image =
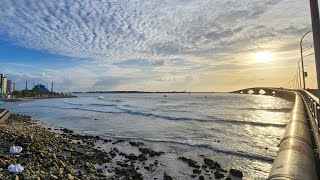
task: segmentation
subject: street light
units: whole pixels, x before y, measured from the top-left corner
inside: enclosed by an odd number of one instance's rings
[[[301,58],[298,62],[298,71],[299,85],[300,90],[302,87],[301,77],[300,64]]]
[[[305,86],[305,74],[304,69],[303,54],[303,49],[304,51],[303,46],[303,40],[305,36],[311,32],[313,31],[311,30],[309,31],[303,35],[300,41],[300,49],[301,59],[299,61],[301,60],[302,67],[302,71],[303,85],[303,89],[307,88]],[[299,69],[299,75],[300,73],[300,67]],[[299,65],[299,62],[298,63]]]

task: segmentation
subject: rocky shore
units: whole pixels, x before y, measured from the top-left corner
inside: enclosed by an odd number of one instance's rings
[[[162,162],[159,158],[166,154],[163,152],[155,151],[148,147],[142,142],[119,139],[104,139],[98,136],[86,136],[74,134],[72,130],[66,129],[58,129],[42,126],[37,123],[28,116],[16,115],[12,115],[4,124],[0,126],[0,179],[81,179],[132,179],[136,180],[143,179],[161,179],[168,180],[175,179],[175,174],[171,174],[165,171],[166,162]],[[240,179],[244,176],[241,171],[234,169],[227,170],[222,168],[219,163],[206,157],[201,157],[203,161],[201,162],[185,157],[180,157],[175,160],[187,165],[186,173],[190,179]],[[10,173],[7,169],[10,164],[15,164],[20,163],[24,168],[23,173]],[[23,147],[22,152],[16,155],[10,154],[9,148],[14,145]],[[129,151],[122,148],[123,146],[129,147]]]

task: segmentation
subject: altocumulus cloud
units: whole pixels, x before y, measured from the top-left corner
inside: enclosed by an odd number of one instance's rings
[[[136,72],[138,77],[146,78],[142,73],[154,73],[149,76],[156,80],[167,74],[173,75],[185,82],[185,77],[191,77],[212,70],[209,66],[237,63],[241,66],[241,55],[257,49],[271,48],[289,49],[294,42],[289,40],[293,37],[298,36],[309,27],[309,23],[305,21],[309,14],[304,9],[308,8],[307,3],[299,0],[170,0],[84,0],[79,1],[59,0],[54,1],[50,0],[2,0],[0,8],[0,34],[5,37],[10,43],[25,47],[77,58],[84,58],[91,59],[94,63],[101,64],[109,69],[115,66],[136,66],[141,69],[141,66],[148,66],[155,69],[146,68]],[[101,86],[112,73],[94,77],[97,85]],[[125,73],[118,73],[117,87],[122,82],[128,83]],[[272,42],[277,43],[277,47],[271,47]],[[294,15],[301,18],[291,19]],[[287,13],[282,13],[285,8]]]

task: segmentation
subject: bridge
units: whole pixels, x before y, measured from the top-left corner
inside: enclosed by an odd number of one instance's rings
[[[304,180],[315,180],[320,179],[320,124],[319,120],[320,116],[319,98],[313,94],[318,91],[310,91],[295,89],[289,89],[265,87],[254,87],[252,88],[248,88],[231,92],[232,93],[274,96],[294,102],[294,106],[290,115],[284,136],[280,143],[279,150],[273,164],[268,180],[285,180],[289,179]]]

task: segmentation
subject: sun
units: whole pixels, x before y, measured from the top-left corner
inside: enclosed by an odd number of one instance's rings
[[[272,54],[268,52],[258,52],[260,53],[256,53],[256,61],[260,63],[266,63],[272,60]]]

